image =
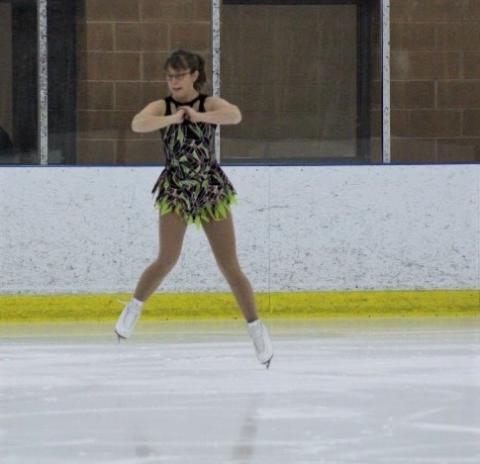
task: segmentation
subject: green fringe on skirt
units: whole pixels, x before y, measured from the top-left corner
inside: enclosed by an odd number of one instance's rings
[[[194,219],[191,214],[186,213],[182,204],[173,205],[165,198],[156,201],[155,206],[159,210],[161,215],[163,215],[172,211],[180,215],[187,223],[187,225],[194,223],[199,230],[202,226],[202,221],[208,222],[212,219],[218,221],[226,218],[231,204],[237,204],[238,200],[235,193],[229,191],[224,198],[215,204],[207,203],[196,214]]]

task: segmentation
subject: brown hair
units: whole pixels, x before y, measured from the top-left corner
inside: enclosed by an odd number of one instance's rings
[[[165,72],[169,67],[177,71],[189,69],[191,73],[198,71],[199,73],[198,77],[194,83],[194,88],[198,91],[200,91],[202,87],[206,82],[205,63],[204,58],[200,55],[184,49],[177,49],[171,53],[165,62],[164,67]]]

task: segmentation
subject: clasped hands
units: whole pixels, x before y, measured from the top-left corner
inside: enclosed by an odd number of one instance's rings
[[[198,112],[193,108],[189,106],[181,106],[177,109],[183,109],[184,111],[184,120],[187,120],[193,123],[200,122],[202,122],[202,113]]]

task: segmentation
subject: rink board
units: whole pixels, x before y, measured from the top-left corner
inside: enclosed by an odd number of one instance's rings
[[[473,316],[480,315],[480,292],[475,289],[470,290],[416,291],[328,292],[255,293],[258,312],[264,317],[301,318],[358,317],[373,317],[462,316]],[[83,320],[109,320],[118,317],[124,302],[130,298],[131,294],[120,293],[114,294],[27,295],[0,295],[0,318],[1,322]],[[206,293],[157,293],[147,301],[142,318],[159,320],[188,319],[234,319],[242,316],[232,293]]]

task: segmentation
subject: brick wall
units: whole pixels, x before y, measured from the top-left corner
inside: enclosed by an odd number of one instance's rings
[[[211,74],[211,0],[84,0],[79,3],[77,28],[78,38],[78,67],[79,71],[77,160],[80,165],[85,163],[146,164],[163,163],[164,157],[159,133],[137,134],[131,131],[130,124],[134,115],[149,102],[161,98],[169,92],[164,76],[163,65],[170,51],[175,48],[186,48],[202,54],[206,61],[207,79]],[[209,81],[202,91],[211,92],[211,85]]]
[[[465,162],[480,161],[480,0],[393,0],[391,5],[392,129],[392,160],[399,162]]]
[[[78,120],[78,163],[102,163],[135,164],[164,162],[159,134],[134,134],[129,127],[135,113],[146,104],[165,95],[168,91],[162,67],[170,49],[184,47],[203,54],[207,62],[207,78],[211,78],[211,0],[117,0],[113,3],[102,0],[86,0],[80,2],[78,20],[78,63],[79,67]],[[392,0],[391,8],[392,128],[392,162],[480,162],[480,0]],[[378,65],[372,79],[372,162],[380,162],[380,131],[381,103]],[[247,102],[243,105],[240,90],[229,81],[221,89],[225,98],[232,97],[242,110],[248,110]],[[240,130],[240,126],[223,128],[222,158],[228,153],[228,135]],[[373,46],[378,48],[378,21],[376,17],[372,38]],[[229,57],[222,56],[222,74],[227,71]],[[211,94],[211,81],[203,90]],[[378,50],[373,59],[379,60]],[[243,121],[245,128],[249,121]]]

